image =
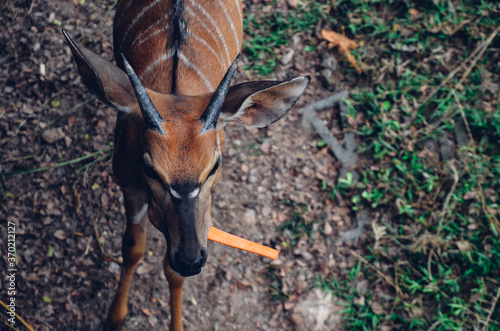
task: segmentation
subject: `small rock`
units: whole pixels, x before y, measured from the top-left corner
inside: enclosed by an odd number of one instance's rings
[[[60,240],[62,240],[66,239],[66,234],[64,230],[56,230],[54,233],[54,237]]]
[[[120,274],[121,270],[121,269],[120,265],[113,261],[112,260],[109,264],[108,269],[109,272],[116,275]]]
[[[250,288],[252,285],[252,283],[246,280],[237,280],[237,284],[238,288],[243,289],[241,290],[246,290]]]
[[[438,138],[437,140],[439,145],[439,149],[442,162],[443,161],[447,161],[453,158],[453,154],[452,147],[453,143],[448,138],[446,134],[442,133],[438,134]]]
[[[363,296],[359,296],[361,297],[354,298],[354,303],[358,305],[363,306],[365,305],[365,297]]]
[[[55,14],[56,13],[52,12],[49,14],[48,21],[50,23],[52,23],[55,19]]]
[[[158,323],[158,318],[156,316],[152,315],[151,314],[148,318],[148,323],[153,327],[155,327]]]
[[[339,81],[336,76],[335,78],[335,73],[338,69],[338,63],[335,57],[329,53],[323,53],[321,57],[322,57],[321,67],[324,68],[320,72],[322,82],[324,87],[334,92]]]
[[[291,49],[285,54],[284,54],[281,60],[281,62],[283,65],[287,65],[288,64],[292,61],[295,51],[292,49]]]
[[[324,226],[324,234],[327,235],[331,235],[333,233],[333,229],[331,225],[327,222],[326,222]]]
[[[384,314],[384,310],[382,306],[379,302],[375,301],[374,300],[371,304],[371,308],[373,312],[374,313],[380,315]]]
[[[368,282],[366,279],[361,281],[356,285],[356,289],[357,291],[360,295],[364,295],[367,291],[368,287]]]
[[[262,212],[263,216],[268,217],[269,217],[269,214],[270,216],[272,212],[272,208],[269,206],[265,206],[262,208]]]
[[[268,154],[270,149],[270,143],[266,141],[266,142],[263,143],[260,147],[260,149],[263,153]]]
[[[154,268],[154,265],[147,263],[143,261],[142,262],[138,267],[136,270],[136,273],[139,275],[149,274]]]
[[[45,141],[49,143],[53,143],[60,140],[64,138],[65,136],[61,129],[59,128],[50,128],[52,129],[48,129],[43,132],[42,137]]]
[[[298,7],[299,1],[300,0],[288,0],[286,1],[288,5],[288,6],[294,9],[296,9]]]
[[[338,68],[338,63],[335,57],[329,53],[323,53],[322,55],[322,59],[321,66],[324,68],[329,69],[333,71],[336,71]]]
[[[237,152],[237,150],[235,148],[231,147],[230,147],[228,151],[228,155],[230,156],[234,156]]]
[[[255,210],[249,209],[247,209],[244,214],[242,218],[242,223],[246,226],[251,226],[255,225],[256,221],[256,214]]]
[[[335,314],[345,307],[334,305],[331,294],[325,294],[320,289],[316,289],[300,297],[293,310],[291,318],[294,324],[294,330],[297,331],[310,330],[315,331],[332,330],[337,330],[342,329],[340,315]]]
[[[283,266],[283,262],[281,260],[277,259],[278,260],[274,260],[270,262],[269,267],[273,269],[279,269]]]
[[[467,145],[468,143],[468,137],[467,133],[466,128],[463,121],[462,120],[458,120],[455,125],[454,127],[455,137],[456,137],[457,145],[462,146]]]
[[[336,87],[335,85],[335,81],[333,78],[333,71],[330,69],[324,69],[320,71],[321,79],[322,82],[324,87],[329,90],[334,91]]]
[[[46,76],[46,67],[44,63],[40,63],[39,70],[41,76]]]

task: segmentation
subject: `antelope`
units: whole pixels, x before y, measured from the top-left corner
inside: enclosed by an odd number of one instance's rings
[[[308,85],[310,77],[304,76],[284,81],[248,82],[230,86],[236,69],[242,42],[242,5],[240,0],[122,0],[117,3],[113,27],[114,55],[117,65],[78,45],[63,31],[85,85],[102,103],[118,110],[112,171],[123,192],[126,215],[126,226],[122,243],[123,263],[117,293],[109,309],[105,330],[121,330],[127,311],[127,297],[134,271],[146,248],[146,226],[147,218],[165,236],[167,249],[164,261],[164,271],[170,288],[171,330],[182,330],[182,289],[185,278],[200,273],[207,259],[207,234],[212,222],[211,210],[212,194],[220,179],[225,125],[229,123],[260,128],[273,123],[288,113]]]

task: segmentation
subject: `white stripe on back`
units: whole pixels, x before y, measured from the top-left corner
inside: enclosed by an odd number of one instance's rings
[[[117,20],[116,18],[116,22],[117,24],[115,25],[119,26],[121,22],[122,18],[123,20],[123,15],[124,13],[128,11],[129,8],[134,1],[135,0],[129,0],[129,1],[123,10],[121,10],[121,14],[122,14]]]
[[[132,49],[139,46],[159,33],[159,32],[167,30],[170,26],[169,22],[165,27],[164,27],[158,30],[156,30],[152,33],[150,35],[150,31],[155,28],[159,26],[163,21],[168,19],[168,13],[167,13],[152,25],[145,30],[143,31],[135,38],[130,47]],[[140,39],[144,37],[145,36],[146,36],[144,39]]]
[[[121,40],[121,42],[119,48],[121,50],[124,43],[127,38],[128,35],[134,26],[146,12],[159,3],[160,3],[161,0],[155,0],[155,1],[151,3],[147,6],[142,9],[141,11],[134,19],[130,24],[127,29]]]
[[[235,40],[237,47],[238,51],[240,48],[239,41],[235,26],[234,27],[233,21],[231,17],[224,6],[224,4],[220,1],[222,0],[217,0],[218,3],[222,9],[227,20],[229,22],[234,35]]]
[[[217,45],[219,50],[222,51],[221,46],[218,39],[213,33],[211,29],[192,11],[193,10],[187,9],[188,14],[198,21],[202,26],[208,33],[213,39]],[[226,65],[228,66],[230,65],[229,58]],[[227,66],[222,66],[225,67]]]
[[[242,15],[242,11],[240,5],[240,0],[235,0],[236,5],[238,12],[239,17],[239,21],[241,22],[243,18]]]
[[[141,74],[140,77],[142,81],[143,76],[144,77],[152,70],[158,65],[162,62],[171,59],[173,55],[173,50],[170,50],[168,53],[164,54],[163,54],[158,58],[155,60],[150,64],[148,66]]]
[[[220,65],[223,70],[226,70],[226,67],[224,63],[220,58],[213,48],[209,45],[206,41],[194,34],[191,34],[191,35],[194,39],[198,41],[208,48],[209,51],[215,56],[218,61]]]
[[[216,32],[222,43],[223,44],[227,59],[228,63],[230,63],[230,57],[228,48],[225,39],[216,23],[213,19],[204,8],[197,4],[192,0],[190,0],[190,2],[194,8],[198,9],[207,19],[214,27]]]
[[[179,58],[187,67],[191,69],[198,75],[210,92],[214,92],[214,89],[211,84],[195,64],[193,64],[179,49],[178,54]]]
[[[172,25],[168,24],[166,26],[160,29],[155,30],[154,32],[145,38],[140,41],[136,46],[137,47],[141,46],[143,43],[148,41],[154,37],[159,34],[167,31],[171,26]],[[130,47],[133,48],[135,47]]]

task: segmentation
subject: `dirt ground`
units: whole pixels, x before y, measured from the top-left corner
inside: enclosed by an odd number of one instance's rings
[[[93,100],[80,79],[69,49],[63,39],[60,28],[65,28],[75,40],[88,37],[85,47],[112,60],[112,11],[106,16],[114,1],[49,1],[33,1],[30,11],[23,1],[8,1],[3,5],[0,32],[0,118],[1,247],[3,257],[6,250],[6,220],[16,224],[17,265],[16,280],[16,312],[34,328],[40,330],[101,330],[110,303],[116,290],[120,267],[114,260],[120,257],[121,238],[124,228],[124,209],[120,190],[113,180],[110,157],[106,153],[113,139],[115,111]],[[333,184],[341,166],[326,148],[317,147],[318,135],[303,130],[298,108],[334,93],[323,88],[319,78],[318,59],[312,54],[307,55],[296,52],[288,66],[282,66],[270,79],[280,79],[306,74],[312,75],[312,82],[299,102],[286,118],[265,129],[251,130],[235,127],[228,127],[222,179],[214,199],[213,216],[216,227],[281,250],[280,259],[276,262],[214,243],[209,243],[209,258],[204,271],[186,282],[184,301],[184,325],[187,330],[290,330],[294,327],[308,329],[297,308],[314,297],[312,287],[315,275],[331,276],[352,265],[344,252],[353,246],[336,244],[339,233],[356,226],[348,211],[329,200],[330,192],[321,190],[322,179]],[[127,330],[166,329],[170,320],[168,287],[162,271],[165,242],[158,230],[149,225],[147,254],[138,269],[130,292],[129,311],[125,326]],[[282,247],[283,233],[277,226],[291,219],[298,207],[305,220],[314,221],[313,237],[303,236],[294,248]],[[99,152],[93,157],[45,171],[15,176],[7,175],[12,171],[45,167]],[[1,267],[0,300],[6,301],[7,269]],[[239,82],[254,79],[247,71],[240,70],[235,79]],[[325,325],[335,328],[334,318],[327,313]],[[332,118],[338,110],[332,108],[325,113]],[[288,296],[284,301],[275,300],[281,292]],[[241,70],[249,60],[244,55],[240,65]],[[102,156],[100,160],[85,168],[80,168]],[[18,321],[15,326],[22,330],[27,329]]]

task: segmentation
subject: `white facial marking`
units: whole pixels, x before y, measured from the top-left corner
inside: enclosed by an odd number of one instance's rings
[[[133,216],[132,220],[133,224],[137,224],[136,225],[140,223],[143,217],[146,213],[148,208],[148,204],[144,204],[140,211],[135,215]]]
[[[170,193],[171,191],[172,196],[178,199],[181,199],[181,195],[176,191],[174,189],[170,188]]]
[[[192,191],[189,195],[189,198],[192,199],[198,196],[200,190],[201,189],[197,188],[196,189]]]

